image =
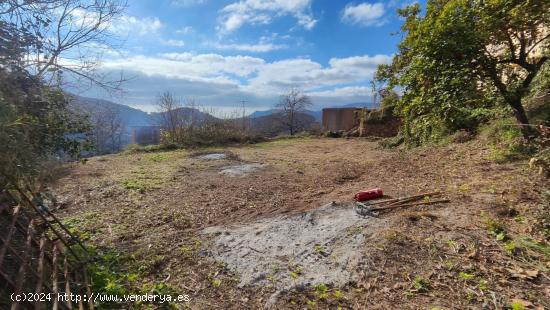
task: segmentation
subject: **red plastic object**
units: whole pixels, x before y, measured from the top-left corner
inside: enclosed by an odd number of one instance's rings
[[[378,188],[373,188],[375,189],[371,189],[359,192],[354,195],[354,200],[357,201],[363,201],[370,200],[382,197],[383,193],[382,189]]]

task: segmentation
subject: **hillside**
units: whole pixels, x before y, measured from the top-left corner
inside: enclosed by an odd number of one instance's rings
[[[75,108],[88,114],[93,114],[104,109],[109,109],[115,111],[119,116],[121,120],[127,127],[138,126],[146,126],[155,125],[158,120],[154,115],[135,108],[130,107],[126,105],[116,103],[111,101],[100,99],[78,96],[73,96],[71,103]]]
[[[288,134],[288,127],[284,124],[286,123],[284,118],[277,114],[268,114],[260,116],[254,117],[250,117],[248,121],[250,125],[250,129],[256,134],[261,135],[265,137],[274,137],[278,135],[284,134]],[[314,116],[306,112],[307,113],[296,113],[296,123],[298,132],[310,130],[317,121]]]
[[[126,127],[141,126],[151,126],[160,125],[162,118],[162,112],[153,112],[149,113],[135,108],[105,100],[78,96],[74,96],[72,103],[76,108],[89,114],[92,114],[105,108],[113,110],[117,112],[120,118]],[[198,122],[216,118],[209,114],[193,108],[183,107],[178,109],[182,111],[183,115],[188,115],[192,114]]]
[[[153,112],[149,113],[126,105],[116,103],[106,100],[77,96],[72,96],[71,105],[72,109],[90,117],[93,126],[93,120],[97,118],[101,118],[105,111],[114,112],[121,122],[123,126],[123,132],[121,138],[121,147],[123,148],[131,142],[132,127],[151,126],[158,126],[162,124],[163,112]],[[217,119],[213,116],[193,108],[183,107],[178,109],[181,115],[184,119],[188,119],[192,118],[194,121],[199,123]]]
[[[254,111],[256,112],[251,113],[248,117],[252,119],[255,119],[272,115],[277,113],[278,112],[274,109],[269,109],[271,110]],[[313,117],[315,121],[320,122],[322,119],[322,111],[306,110],[302,113],[309,115]]]
[[[357,102],[355,103],[351,103],[342,105],[334,106],[330,106],[328,107],[341,108],[360,107],[375,108],[374,104],[366,102]],[[255,111],[248,116],[251,118],[257,118],[274,114],[277,111],[274,109],[270,109],[268,110]],[[304,113],[310,115],[314,117],[315,121],[320,122],[322,121],[322,110],[305,110]]]
[[[150,113],[121,104],[106,100],[77,96],[73,96],[71,103],[73,109],[92,117],[100,117],[104,111],[113,111],[120,119],[124,127],[122,138],[122,148],[131,142],[132,127],[149,126],[157,126],[162,123],[163,113],[155,112]],[[283,125],[284,122],[276,115],[274,109],[262,111],[256,111],[249,115],[247,121],[255,134],[270,137],[285,133],[289,130]],[[299,130],[309,130],[315,122],[320,123],[322,118],[322,111],[314,110],[307,110],[298,115]],[[209,114],[196,109],[185,107],[180,108],[184,120],[192,114],[194,121],[199,122],[222,121]],[[370,106],[370,103],[349,103],[341,107],[353,107]],[[234,121],[240,122],[238,118]]]

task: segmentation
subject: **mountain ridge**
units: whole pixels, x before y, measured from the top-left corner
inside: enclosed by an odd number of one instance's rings
[[[127,105],[107,100],[75,95],[71,95],[72,98],[71,103],[79,110],[91,115],[101,109],[107,108],[116,111],[124,124],[128,132],[130,127],[149,126],[155,126],[160,124],[162,112],[146,112],[140,109],[131,107]],[[374,104],[367,102],[356,102],[337,106],[330,106],[325,108],[335,108],[362,107],[373,108]],[[258,110],[251,113],[246,117],[253,119],[271,115],[275,113],[276,109],[270,109],[266,110]],[[201,120],[217,118],[209,114],[193,108],[183,107],[185,113],[196,113]],[[315,121],[320,122],[322,118],[322,109],[318,110],[308,110],[304,110],[304,114],[310,115],[314,117]]]

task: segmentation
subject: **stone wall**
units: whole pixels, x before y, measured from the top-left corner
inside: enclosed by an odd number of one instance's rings
[[[401,125],[401,119],[394,117],[387,117],[384,121],[380,122],[366,122],[364,126],[364,136],[388,137],[396,136],[398,132]]]

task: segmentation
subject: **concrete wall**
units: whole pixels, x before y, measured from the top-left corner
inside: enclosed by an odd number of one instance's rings
[[[326,131],[336,132],[341,131],[348,132],[354,129],[358,129],[360,126],[360,119],[364,110],[360,108],[328,108],[323,110],[322,120],[323,130]],[[388,117],[381,121],[364,121],[362,135],[367,136],[388,137],[396,135],[398,133],[401,122],[398,118],[392,117]]]
[[[365,136],[384,137],[392,137],[396,135],[399,131],[401,124],[400,118],[391,117],[381,123],[376,123],[366,122],[364,130]]]
[[[322,110],[322,125],[324,131],[331,131],[335,132],[341,130],[348,131],[359,124],[356,117],[356,111],[359,111],[361,109],[353,108],[326,108]]]

